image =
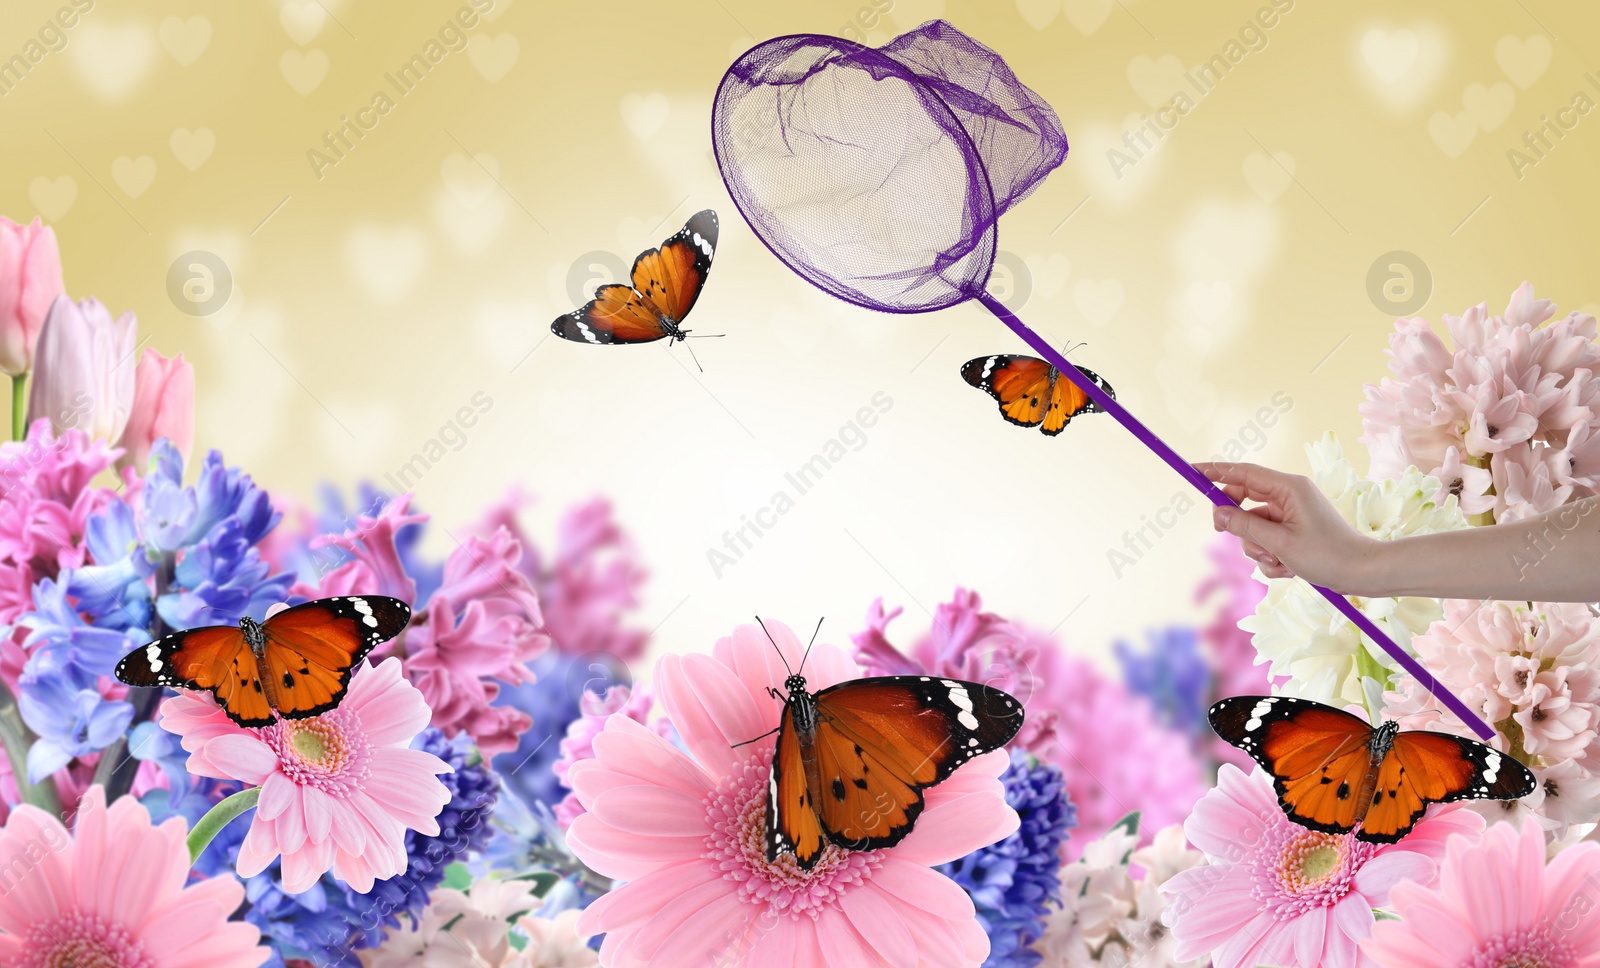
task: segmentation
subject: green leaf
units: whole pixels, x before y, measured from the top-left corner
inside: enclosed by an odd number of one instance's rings
[[[233,794],[216,804],[197,822],[186,839],[192,865],[219,832],[229,823],[240,815],[256,806],[261,792],[261,787],[252,787]]]
[[[1133,811],[1123,817],[1114,824],[1112,830],[1121,829],[1134,838],[1138,838],[1141,815],[1139,811]],[[1120,863],[1124,865],[1129,864],[1133,848],[1130,848],[1121,859]]]
[[[472,885],[473,878],[468,869],[463,863],[457,861],[447,865],[441,886],[461,891],[465,891]]]

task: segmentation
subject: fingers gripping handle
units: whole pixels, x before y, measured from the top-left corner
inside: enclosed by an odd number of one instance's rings
[[[1110,395],[1086,377],[1061,354],[998,301],[980,290],[973,296],[1007,326],[1144,444],[1215,505],[1237,507],[1236,502],[1179,455]],[[1311,585],[1364,634],[1381,648],[1482,739],[1489,740],[1494,734],[1491,727],[1434,678],[1425,668],[1380,630],[1342,595],[1322,586]]]

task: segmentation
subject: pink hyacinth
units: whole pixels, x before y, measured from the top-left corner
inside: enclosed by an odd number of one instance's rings
[[[400,661],[391,658],[374,667],[363,663],[353,675],[347,695],[338,707],[317,717],[279,721],[265,728],[249,729],[234,724],[207,693],[185,692],[163,702],[160,726],[178,735],[190,755],[187,768],[194,775],[237,780],[262,787],[256,814],[238,853],[237,871],[244,878],[260,873],[281,853],[284,891],[305,892],[328,870],[362,894],[371,890],[373,882],[399,875],[407,866],[404,838],[406,827],[431,836],[440,833],[436,818],[451,794],[435,776],[452,768],[433,754],[408,747],[428,722],[429,711],[420,693],[401,676]]]
[[[1574,603],[1540,603],[1444,601],[1444,617],[1411,641],[1419,659],[1470,708],[1501,730],[1493,742],[1500,749],[1531,766],[1540,779],[1540,789],[1524,801],[1552,830],[1563,831],[1567,824],[1600,821],[1600,801],[1574,795],[1592,787],[1600,775],[1600,628],[1587,606]],[[1407,679],[1386,696],[1386,713],[1407,729],[1434,729],[1469,737],[1470,731],[1413,680]],[[1495,817],[1498,806],[1485,805],[1480,809]]]
[[[1600,845],[1588,841],[1565,849],[1546,865],[1546,840],[1538,824],[1527,820],[1520,828],[1508,823],[1493,824],[1479,842],[1463,837],[1450,837],[1436,887],[1415,883],[1397,884],[1391,896],[1401,920],[1380,922],[1361,948],[1381,968],[1592,968],[1600,962]]]
[[[0,968],[256,968],[270,956],[253,924],[229,918],[244,900],[244,887],[231,876],[188,883],[190,863],[184,822],[176,817],[153,827],[147,809],[129,796],[105,805],[103,787],[91,787],[78,806],[74,831],[70,834],[59,820],[30,805],[14,809],[0,834],[0,870],[6,871],[7,887],[0,895]]]
[[[377,647],[374,657],[401,656],[406,677],[419,689],[432,712],[432,723],[451,737],[465,731],[487,758],[513,749],[532,722],[528,714],[509,706],[494,706],[502,683],[532,682],[533,674],[526,664],[547,649],[550,638],[541,630],[544,620],[537,592],[519,567],[525,549],[510,531],[501,527],[484,536],[470,535],[453,550],[445,562],[441,583],[401,637]],[[409,513],[409,493],[389,501],[376,515],[360,515],[354,530],[313,539],[311,549],[340,548],[355,558],[326,574],[317,586],[298,585],[291,591],[311,597],[382,593],[414,603],[416,584],[405,572],[394,539],[405,526],[426,522],[427,515]]]
[[[550,639],[539,630],[543,620],[539,601],[530,582],[515,569],[523,548],[507,531],[501,528],[486,539],[471,535],[447,558],[440,587],[432,595],[423,614],[408,629],[405,639],[407,677],[420,689],[433,712],[433,723],[450,736],[466,731],[487,758],[514,749],[532,721],[525,713],[510,707],[493,707],[502,681],[514,684],[534,681],[527,664],[547,647]]]
[[[1348,834],[1319,833],[1289,821],[1280,808],[1269,775],[1259,770],[1249,775],[1227,763],[1219,770],[1218,785],[1199,802],[1183,828],[1189,841],[1207,855],[1208,865],[1178,872],[1162,888],[1174,897],[1167,921],[1179,942],[1174,957],[1181,962],[1209,954],[1214,968],[1246,968],[1266,964],[1295,968],[1365,968],[1374,964],[1357,946],[1372,933],[1374,908],[1388,905],[1390,890],[1403,881],[1431,883],[1450,834],[1469,842],[1480,835],[1484,822],[1476,813],[1453,806],[1433,809],[1404,840],[1390,846],[1365,843]]]
[[[76,568],[85,563],[86,551],[83,541],[89,518],[117,498],[110,488],[91,486],[91,480],[114,464],[120,452],[76,429],[57,436],[45,420],[34,422],[25,440],[0,444],[0,624],[11,624],[23,612],[33,609],[32,588],[39,580],[56,577],[61,568]]]
[[[1063,845],[1070,859],[1129,812],[1141,811],[1143,830],[1153,831],[1182,820],[1205,789],[1187,737],[1163,726],[1147,700],[1130,692],[1085,661],[1068,655],[1053,639],[983,610],[979,594],[958,588],[953,599],[937,607],[932,628],[907,654],[895,648],[887,638],[887,627],[902,610],[885,611],[879,599],[868,609],[868,629],[853,636],[857,658],[869,674],[928,674],[977,681],[1009,692],[1023,702],[1028,718],[1012,745],[1060,767],[1078,817],[1078,831]],[[1117,736],[1116,744],[1104,743],[1104,736]]]
[[[1028,711],[1027,720],[1011,745],[1037,754],[1052,738],[1059,715],[1058,709],[1030,701],[1045,680],[1042,668],[1059,648],[1050,637],[1030,631],[996,614],[983,612],[980,594],[957,587],[951,600],[936,607],[931,629],[906,653],[893,646],[887,638],[888,625],[904,611],[900,608],[885,612],[881,598],[873,602],[867,614],[867,629],[852,636],[858,662],[872,675],[926,674],[979,682],[1007,692],[1019,699]]]
[[[764,823],[770,775],[771,739],[742,745],[776,727],[784,704],[767,691],[785,681],[785,666],[759,627],[747,624],[717,643],[712,654],[666,655],[656,665],[654,683],[688,754],[627,716],[612,716],[594,742],[595,758],[572,764],[568,778],[587,812],[573,820],[567,842],[579,858],[600,874],[626,882],[588,907],[578,922],[585,936],[605,932],[601,961],[612,968],[652,965],[979,965],[990,949],[970,899],[953,881],[931,869],[1010,835],[1020,824],[997,779],[1009,761],[1002,750],[974,759],[925,794],[927,804],[910,835],[893,848],[859,853],[828,845],[813,870],[803,871],[789,853],[770,864],[765,858]],[[809,689],[820,689],[861,674],[843,650],[818,643],[804,669]],[[787,627],[766,624],[790,666],[798,669],[805,646]]]
[[[628,663],[642,657],[649,632],[624,626],[623,615],[638,607],[640,590],[648,572],[638,562],[637,548],[615,520],[612,505],[600,496],[570,508],[562,515],[553,553],[544,555],[522,530],[518,514],[532,499],[514,487],[469,530],[485,538],[502,528],[508,531],[526,551],[516,568],[536,587],[544,618],[544,627],[555,648],[568,655],[608,654]]]
[[[1101,835],[1129,812],[1141,812],[1141,843],[1147,842],[1153,832],[1182,821],[1206,789],[1199,762],[1186,736],[1163,725],[1147,699],[1128,690],[1084,660],[1052,651],[1041,667],[1044,686],[1035,696],[1028,715],[1041,706],[1057,711],[1059,719],[1052,741],[1044,747],[1041,758],[1060,767],[1066,787],[1077,810],[1078,827],[1063,846],[1065,859],[1074,859],[1089,840]]]
[[[1391,378],[1366,387],[1367,402],[1360,407],[1375,480],[1397,477],[1409,464],[1442,481],[1437,503],[1454,492],[1465,514],[1492,512],[1496,521],[1516,520],[1551,509],[1571,499],[1595,494],[1600,486],[1600,447],[1594,440],[1600,424],[1600,346],[1595,346],[1596,320],[1578,312],[1550,323],[1555,304],[1534,297],[1532,286],[1526,282],[1513,294],[1504,316],[1490,316],[1484,303],[1457,317],[1442,317],[1454,348],[1446,345],[1422,318],[1399,319],[1389,344]]]
[[[337,549],[351,556],[352,560],[328,572],[314,585],[297,584],[290,593],[311,598],[364,594],[394,597],[415,607],[416,585],[405,571],[395,544],[395,537],[405,526],[427,522],[428,515],[408,513],[412,495],[407,493],[390,500],[374,515],[359,515],[354,528],[342,533],[318,536],[309,543],[313,553],[326,549]]]

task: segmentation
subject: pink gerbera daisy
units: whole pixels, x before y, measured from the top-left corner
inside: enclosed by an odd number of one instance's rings
[[[94,786],[82,797],[72,834],[54,817],[28,804],[14,809],[0,837],[0,968],[256,968],[270,956],[253,924],[228,919],[244,900],[244,887],[233,877],[210,878],[187,886],[190,864],[184,821],[175,817],[153,827],[147,809],[129,796],[106,808],[103,787]]]
[[[1600,844],[1585,842],[1565,849],[1546,865],[1546,840],[1536,820],[1528,818],[1520,830],[1508,823],[1493,824],[1479,843],[1464,837],[1450,838],[1435,889],[1419,884],[1401,884],[1392,893],[1401,921],[1380,923],[1361,948],[1383,968],[1592,968],[1600,963],[1600,917],[1596,917],[1596,885],[1600,883]]]
[[[1399,881],[1431,882],[1448,835],[1476,838],[1484,826],[1479,814],[1454,806],[1434,809],[1398,844],[1368,844],[1353,836],[1317,832],[1291,822],[1281,810],[1269,775],[1259,769],[1248,775],[1229,763],[1222,765],[1216,787],[1197,803],[1184,828],[1188,840],[1207,855],[1209,865],[1179,872],[1163,885],[1163,892],[1177,895],[1169,911],[1169,924],[1179,943],[1175,956],[1181,962],[1209,953],[1215,968],[1248,968],[1265,964],[1306,968],[1354,968],[1373,965],[1357,946],[1372,932],[1374,908],[1387,904],[1389,892]]]
[[[979,965],[990,947],[965,891],[929,867],[955,860],[1011,834],[1020,824],[997,778],[1009,762],[1004,750],[974,759],[925,794],[926,806],[913,831],[894,848],[856,853],[828,845],[813,870],[803,871],[789,853],[767,863],[764,830],[772,740],[741,745],[775,728],[784,704],[766,690],[785,681],[785,666],[759,627],[747,624],[717,643],[712,655],[664,656],[656,665],[654,686],[690,755],[626,715],[613,715],[593,742],[595,758],[572,763],[568,778],[586,812],[572,821],[567,841],[579,858],[605,876],[627,882],[588,907],[578,922],[581,934],[605,933],[601,961],[612,968],[652,965]],[[843,650],[818,644],[804,667],[809,689],[822,689],[861,674]],[[790,667],[799,668],[804,648],[791,631],[778,623],[767,624]]]
[[[407,827],[431,836],[440,833],[436,818],[451,796],[436,774],[451,772],[450,766],[433,754],[407,747],[429,721],[430,712],[419,691],[402,677],[400,660],[391,657],[375,667],[362,663],[353,674],[348,693],[338,707],[317,717],[282,721],[256,730],[235,725],[206,692],[184,692],[162,704],[161,726],[181,737],[190,773],[261,786],[259,805],[238,855],[237,872],[246,878],[263,871],[281,852],[284,889],[289,893],[305,892],[327,870],[358,892],[370,891],[374,881],[397,876],[407,868],[404,834]]]

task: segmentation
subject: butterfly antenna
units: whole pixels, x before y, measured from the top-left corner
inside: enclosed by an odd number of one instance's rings
[[[690,353],[691,357],[695,362],[698,369],[703,373],[705,368],[698,362],[697,356],[694,353],[693,349],[686,344],[686,347]]]
[[[820,618],[817,626],[802,658],[800,669],[802,673],[810,651],[815,642],[824,618]]]
[[[768,631],[760,617],[756,615],[756,620],[773,645],[785,667],[792,677],[794,671],[789,667],[781,649]]]

